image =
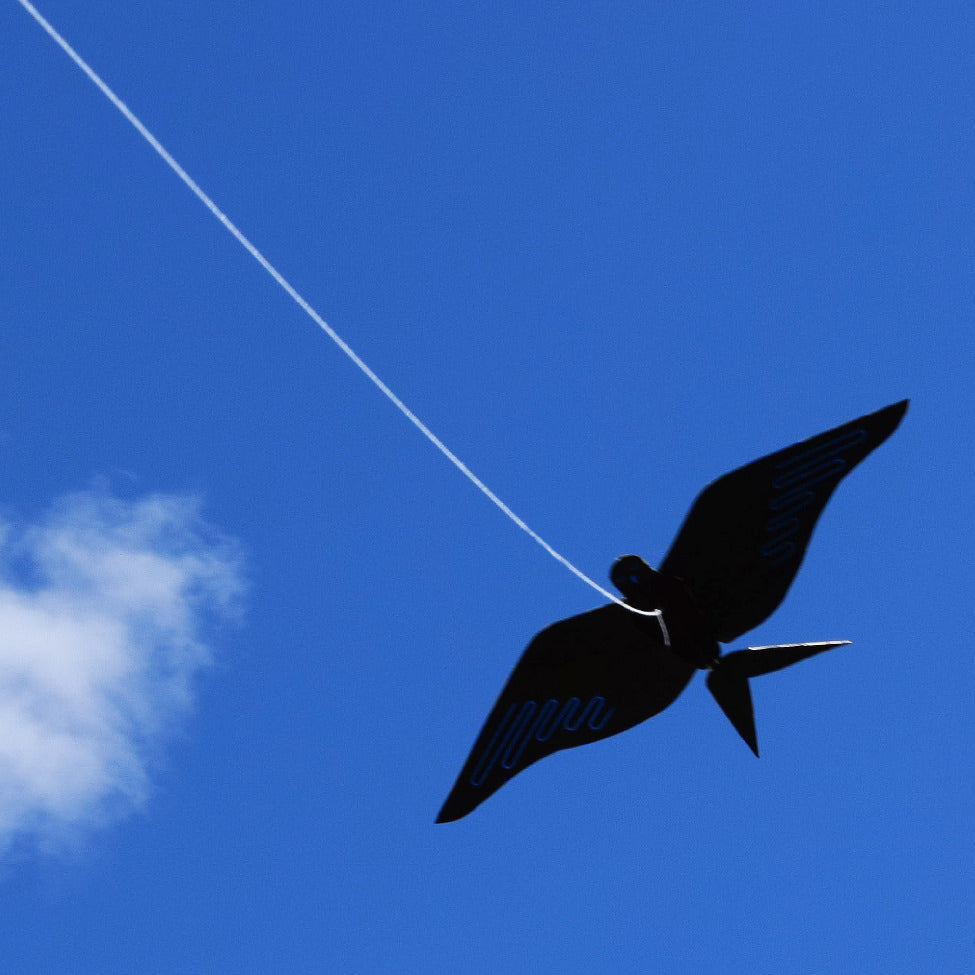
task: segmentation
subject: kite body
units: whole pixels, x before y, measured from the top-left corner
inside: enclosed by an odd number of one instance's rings
[[[655,616],[641,616],[613,603],[562,621],[542,630],[527,647],[496,702],[436,822],[461,819],[520,771],[551,753],[618,734],[664,710],[680,695],[697,669],[708,670],[707,687],[751,749],[758,754],[748,679],[779,669],[849,641],[794,644],[754,648],[723,654],[719,644],[736,639],[768,618],[784,598],[799,568],[818,516],[841,479],[895,430],[907,409],[906,400],[736,469],[708,486],[695,501],[658,572],[636,556],[624,556],[613,565],[610,577],[629,605],[642,610],[662,609],[664,627]]]

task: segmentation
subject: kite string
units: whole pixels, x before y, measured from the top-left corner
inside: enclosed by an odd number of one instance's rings
[[[637,614],[658,617],[667,645],[669,638],[661,610],[643,611],[627,604],[591,579],[553,548],[532,529],[453,453],[400,399],[264,256],[201,188],[142,122],[28,0],[17,0],[21,5],[124,117],[211,213],[289,296],[419,431],[465,476],[510,519],[555,559],[582,581],[613,602]]]

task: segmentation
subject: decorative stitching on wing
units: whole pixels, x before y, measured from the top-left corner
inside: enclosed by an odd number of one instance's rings
[[[536,700],[511,704],[478,761],[469,779],[471,785],[477,787],[484,783],[499,760],[503,769],[510,770],[517,766],[527,745],[532,738],[539,742],[547,742],[560,726],[571,734],[585,725],[593,731],[602,731],[615,711],[614,707],[607,707],[606,698],[595,694],[579,712],[581,699],[573,695],[561,707],[558,699],[548,699],[539,711]]]
[[[838,479],[850,468],[849,461],[837,455],[863,442],[868,432],[861,428],[856,428],[779,463],[775,469],[782,472],[771,482],[775,492],[767,508],[773,515],[764,525],[765,535],[772,535],[759,548],[759,552],[776,566],[791,557],[796,551],[796,543],[791,537],[799,532],[802,526],[797,514],[815,502],[816,494],[811,488],[819,482]]]

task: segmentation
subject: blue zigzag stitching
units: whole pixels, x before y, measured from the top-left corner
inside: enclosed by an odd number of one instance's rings
[[[539,711],[537,701],[530,700],[520,704],[512,703],[474,769],[469,781],[475,787],[484,783],[500,757],[502,767],[509,770],[517,765],[527,744],[533,738],[541,743],[549,740],[560,725],[565,731],[575,732],[585,723],[591,730],[598,731],[605,727],[616,708],[608,707],[600,717],[607,700],[600,695],[594,695],[580,712],[581,698],[571,696],[562,707],[557,699],[548,699]]]
[[[844,451],[862,442],[867,432],[861,428],[857,428],[778,464],[776,469],[782,472],[773,481],[773,488],[776,492],[768,506],[773,515],[765,524],[765,531],[770,536],[759,549],[763,557],[771,559],[776,566],[795,552],[795,541],[790,537],[799,531],[800,523],[797,514],[816,500],[816,494],[811,488],[818,482],[840,476],[849,468],[848,462],[839,455]]]

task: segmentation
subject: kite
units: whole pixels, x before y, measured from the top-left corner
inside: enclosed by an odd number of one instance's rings
[[[850,642],[836,641],[752,647],[723,654],[719,645],[734,640],[766,620],[782,602],[799,568],[818,518],[841,479],[894,432],[908,408],[907,399],[750,463],[712,482],[697,498],[658,571],[633,554],[617,559],[609,576],[625,599],[550,625],[531,640],[502,691],[435,822],[442,823],[463,818],[518,773],[553,752],[597,741],[627,730],[664,710],[678,698],[698,668],[708,671],[706,686],[740,735],[757,756],[758,751],[749,680]],[[630,610],[662,610],[662,616],[640,615]]]
[[[193,179],[122,100],[28,0],[18,1],[221,224],[399,411],[502,512],[565,567],[612,602],[608,605],[552,625],[534,637],[506,684],[436,822],[448,822],[465,816],[516,774],[552,752],[613,736],[657,714],[676,700],[698,668],[708,670],[707,686],[744,740],[758,754],[748,679],[777,670],[848,641],[753,647],[723,655],[719,647],[763,622],[782,601],[799,567],[817,519],[840,479],[895,431],[907,408],[906,400],[749,464],[715,481],[698,497],[658,572],[633,554],[616,560],[609,576],[625,598],[621,599],[596,584],[532,530],[427,427],[278,271]]]

